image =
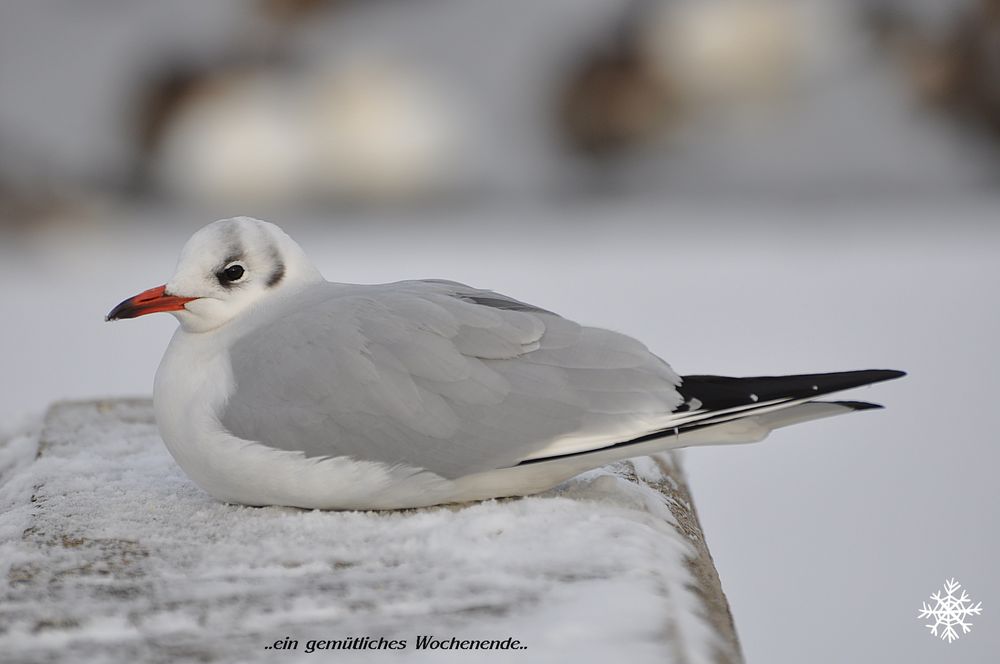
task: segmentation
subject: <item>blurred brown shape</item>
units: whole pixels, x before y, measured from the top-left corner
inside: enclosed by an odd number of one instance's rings
[[[267,17],[276,21],[290,23],[307,19],[318,12],[324,10],[328,7],[346,2],[346,0],[258,0],[261,12]]]
[[[811,58],[810,46],[820,38],[816,31],[820,16],[807,4],[777,0],[689,0],[682,2],[658,3],[646,27],[645,46],[656,67],[669,76],[688,113],[716,112],[744,114],[750,106],[773,107],[780,105],[797,82],[803,63]]]
[[[809,47],[819,15],[782,0],[693,0],[686,2],[663,2],[659,0],[631,0],[618,23],[582,53],[561,94],[558,107],[561,132],[577,152],[596,159],[616,156],[654,141],[669,148],[679,137],[692,135],[713,122],[732,125],[767,115],[788,101],[800,80],[803,62],[810,57]]]
[[[165,66],[150,76],[144,87],[139,93],[135,113],[135,133],[137,149],[144,159],[155,153],[161,143],[166,129],[180,109],[201,91],[205,90],[209,83],[209,71],[205,67],[179,63]]]
[[[653,138],[670,119],[673,97],[667,78],[655,68],[642,44],[642,26],[647,16],[649,3],[639,0],[628,7],[621,21],[601,44],[594,45],[584,52],[577,65],[570,73],[557,101],[557,120],[561,134],[572,149],[585,156],[600,159],[616,156]]]
[[[212,62],[177,59],[168,59],[144,77],[136,92],[132,118],[136,155],[136,162],[132,172],[131,189],[146,191],[151,185],[151,168],[158,158],[172,126],[189,109],[204,99],[220,93],[240,80],[257,72],[272,68],[273,64],[263,63],[259,57],[232,57],[223,61]]]
[[[562,131],[572,147],[581,152],[594,157],[609,157],[651,138],[669,116],[668,103],[670,99],[669,92],[640,55],[634,51],[622,50],[593,54],[572,77],[562,96],[559,112]]]
[[[86,210],[99,206],[100,197],[94,182],[82,183],[60,174],[50,161],[45,159],[41,151],[34,149],[9,135],[0,134],[0,232],[26,232],[72,219],[78,222],[86,216]]]
[[[965,126],[990,132],[996,139],[1000,139],[1000,0],[980,0],[975,4],[960,12],[955,21],[939,34],[932,34],[929,30],[918,25],[898,10],[883,7],[871,17],[871,25],[880,42],[901,64],[908,83],[922,102],[948,115]]]
[[[436,197],[452,187],[456,167],[453,159],[461,150],[463,123],[449,96],[400,63],[361,60],[304,66],[276,56],[251,54],[215,62],[169,63],[147,81],[137,105],[135,190],[194,201],[274,203],[342,201],[384,201]]]

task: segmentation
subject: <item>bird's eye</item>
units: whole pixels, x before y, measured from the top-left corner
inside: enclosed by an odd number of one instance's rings
[[[234,263],[225,267],[220,276],[220,279],[226,282],[231,283],[238,281],[245,275],[245,269],[240,263]]]

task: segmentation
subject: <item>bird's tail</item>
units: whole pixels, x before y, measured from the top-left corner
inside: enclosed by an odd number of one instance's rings
[[[642,455],[671,448],[713,444],[730,444],[756,442],[766,437],[772,430],[798,423],[850,412],[883,408],[877,404],[859,401],[817,401],[816,397],[853,388],[902,377],[906,372],[891,370],[862,370],[845,372],[767,377],[684,376],[678,389],[685,400],[665,427],[636,438],[582,451],[524,461],[520,465],[569,460],[574,457],[581,458],[582,466],[595,466],[612,460]]]
[[[468,477],[468,492],[461,495],[463,501],[503,495],[522,495],[544,490],[581,472],[623,459],[651,454],[674,448],[714,444],[748,443],[762,440],[774,429],[816,419],[849,412],[881,408],[878,404],[856,401],[819,401],[815,399],[826,394],[902,377],[905,372],[889,370],[865,370],[837,373],[741,378],[713,376],[685,376],[678,389],[685,400],[663,427],[633,439],[596,446],[588,449],[525,460],[515,466]]]
[[[683,377],[679,390],[685,401],[676,411],[680,417],[674,421],[676,430],[690,432],[731,422],[753,419],[754,423],[768,430],[846,412],[882,408],[878,404],[856,401],[823,402],[814,399],[828,394],[905,376],[905,372],[893,370],[861,370],[844,372],[766,377],[732,377],[697,375]]]

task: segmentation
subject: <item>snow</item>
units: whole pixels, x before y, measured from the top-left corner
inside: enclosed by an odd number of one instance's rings
[[[196,487],[177,467],[158,438],[148,401],[61,405],[48,420],[38,460],[20,468],[20,501],[7,496],[0,522],[4,568],[0,575],[15,581],[0,592],[0,651],[19,661],[43,660],[71,650],[77,658],[146,660],[171,654],[178,644],[229,661],[275,661],[263,647],[287,636],[301,641],[366,636],[409,639],[412,647],[402,652],[351,652],[351,661],[440,661],[441,653],[412,650],[416,635],[470,639],[517,639],[528,647],[515,656],[523,662],[632,660],[639,661],[713,662],[724,645],[703,616],[705,609],[687,560],[698,555],[696,546],[679,528],[670,508],[687,509],[649,485],[626,480],[623,475],[648,476],[661,483],[674,466],[669,454],[608,470],[593,471],[542,496],[446,508],[392,512],[326,512],[220,504]],[[465,651],[448,654],[458,661],[485,661],[497,653]]]
[[[0,521],[0,578],[6,578],[9,566],[18,560],[15,542],[29,525],[29,511],[26,506],[30,499],[32,487],[30,480],[30,474],[27,470],[37,454],[40,422],[23,424],[8,431],[0,430],[0,515],[4,515]]]

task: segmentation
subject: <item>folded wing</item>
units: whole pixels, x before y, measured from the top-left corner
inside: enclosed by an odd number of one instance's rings
[[[680,380],[669,366],[632,338],[611,331],[581,326],[543,309],[494,293],[450,282],[418,281],[376,286],[321,284],[289,302],[268,322],[237,341],[230,350],[235,388],[219,419],[234,435],[281,449],[300,451],[309,456],[343,456],[423,468],[449,478],[517,464],[528,459],[584,451],[661,429],[683,399],[676,389]]]

